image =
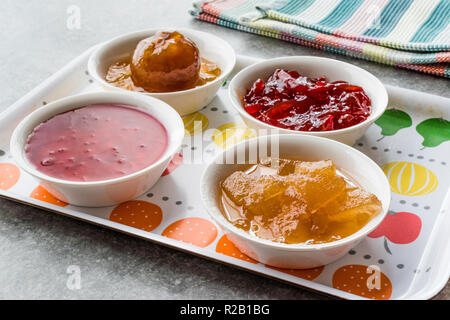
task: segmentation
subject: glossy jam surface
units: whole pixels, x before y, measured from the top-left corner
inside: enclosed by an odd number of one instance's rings
[[[255,81],[244,97],[244,109],[252,116],[261,121],[277,127],[299,131],[327,131],[345,128],[358,124],[368,118],[371,112],[371,101],[362,88],[343,81],[328,82],[324,77],[316,79],[301,76],[297,71],[288,71],[277,68],[272,75],[265,81],[261,79]]]
[[[221,183],[222,207],[224,215],[232,224],[258,237],[276,242],[292,244],[298,243],[315,244],[335,241],[346,237],[356,232],[381,211],[381,204],[376,196],[365,191],[335,167],[332,161],[328,160],[311,162],[295,160],[280,159],[274,163],[266,163],[253,166],[246,171],[235,171]]]
[[[200,57],[199,51],[194,42],[177,32],[159,32],[154,36],[141,40],[135,49],[131,59],[116,62],[109,67],[106,77],[106,81],[116,86],[129,90],[143,92],[171,92],[190,89],[204,84],[217,78],[221,72],[220,68],[214,63]]]
[[[93,104],[67,112],[59,114],[40,124],[29,135],[25,149],[28,160],[41,172],[56,178],[73,181],[97,181],[121,177],[141,170],[155,162],[162,156],[168,146],[168,136],[166,130],[158,120],[146,113],[129,106],[120,104]]]

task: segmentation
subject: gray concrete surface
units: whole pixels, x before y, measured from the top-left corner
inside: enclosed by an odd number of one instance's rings
[[[0,298],[8,299],[92,299],[120,298],[127,299],[181,299],[327,299],[327,297],[170,249],[13,202],[0,199]],[[319,51],[271,39],[231,30],[192,19],[187,11],[190,7],[190,0],[96,0],[3,0],[0,12],[0,89],[0,111],[6,108],[72,59],[94,44],[123,33],[145,28],[169,26],[183,26],[207,31],[222,37],[231,43],[238,53],[262,57],[300,54],[324,56],[351,62],[372,72],[385,83],[450,97],[450,80],[402,70]],[[69,265],[79,265],[82,269],[82,290],[70,291],[66,285],[67,277],[66,270]],[[70,30],[66,27],[67,9],[71,5],[77,5],[81,10],[81,30]],[[450,286],[449,285],[435,298],[450,299]]]

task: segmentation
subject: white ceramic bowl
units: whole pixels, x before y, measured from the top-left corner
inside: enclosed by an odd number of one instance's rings
[[[229,96],[232,102],[232,106],[237,110],[248,127],[256,130],[263,129],[269,130],[276,129],[281,134],[292,133],[324,137],[336,140],[352,146],[355,141],[361,137],[372,123],[381,116],[387,107],[388,99],[387,91],[379,79],[370,73],[362,69],[351,64],[332,59],[308,56],[293,56],[270,59],[253,64],[242,70],[233,78],[229,85]],[[362,87],[372,102],[372,111],[370,116],[364,121],[354,126],[338,130],[318,132],[297,131],[293,130],[279,128],[268,124],[256,119],[244,110],[241,98],[258,78],[267,79],[277,68],[281,68],[289,70],[296,70],[303,76],[313,77],[314,78],[324,76],[330,81],[334,81],[343,80],[355,85]]]
[[[119,88],[105,81],[105,76],[109,66],[113,63],[123,59],[131,57],[138,42],[143,39],[151,36],[160,31],[177,31],[189,38],[196,44],[200,52],[200,56],[219,65],[221,72],[220,76],[202,86],[187,90],[164,93],[141,93],[141,94],[154,97],[162,100],[170,105],[183,116],[199,110],[209,103],[213,99],[228,75],[233,70],[236,59],[233,48],[226,42],[220,38],[211,34],[195,30],[183,28],[159,28],[140,31],[127,34],[117,37],[102,44],[92,53],[88,62],[88,70],[92,77],[107,90],[113,90],[128,91],[125,89]]]
[[[258,138],[242,142],[224,151],[206,168],[201,180],[201,196],[205,207],[210,215],[221,227],[238,249],[252,258],[263,263],[277,267],[298,269],[311,268],[328,264],[340,258],[353,248],[381,223],[388,211],[391,196],[389,184],[386,177],[380,167],[364,154],[344,144],[325,138],[304,135],[290,134],[289,135],[267,136],[259,136]],[[230,163],[230,159],[236,163],[236,159],[248,159],[249,150],[255,150],[255,145],[264,146],[264,138],[270,150],[279,137],[279,156],[304,160],[318,160],[329,159],[333,160],[337,167],[345,172],[364,189],[376,195],[382,204],[382,211],[357,232],[343,239],[333,242],[321,244],[288,244],[278,243],[256,237],[233,225],[224,217],[221,210],[219,186],[222,181],[234,171],[247,169],[249,164],[218,164],[221,163]],[[269,156],[275,153],[268,152]]]
[[[161,100],[133,93],[107,92],[95,92],[62,98],[36,110],[23,119],[15,129],[10,142],[10,149],[15,161],[22,169],[41,181],[51,194],[63,201],[74,205],[96,207],[112,205],[133,199],[143,193],[155,184],[180,146],[184,135],[184,126],[181,118],[175,110]],[[168,135],[168,145],[166,150],[159,160],[147,167],[137,172],[124,176],[112,179],[98,181],[82,182],[63,180],[49,176],[37,170],[28,160],[25,153],[25,146],[29,135],[37,125],[58,114],[87,105],[97,103],[119,103],[133,106],[155,117],[166,128]]]

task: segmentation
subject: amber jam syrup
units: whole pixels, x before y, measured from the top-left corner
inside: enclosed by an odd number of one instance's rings
[[[107,82],[117,87],[128,90],[138,92],[161,92],[159,91],[149,91],[135,84],[132,78],[132,74],[129,59],[125,59],[117,62],[111,65],[108,69],[105,79]],[[194,87],[198,87],[203,85],[214,80],[221,74],[221,70],[218,65],[206,59],[201,58],[201,65],[200,69],[199,78]]]
[[[325,161],[318,161],[319,170],[323,170],[327,174],[317,179],[323,179],[324,186],[323,191],[317,188],[321,184],[314,185],[313,176],[300,177],[284,171],[280,167],[261,164],[251,166],[239,177],[232,178],[232,174],[222,183],[220,189],[222,210],[225,218],[237,227],[242,229],[257,237],[281,243],[298,243],[315,244],[336,241],[357,232],[375,215],[381,210],[381,204],[375,196],[365,192],[357,182],[348,174],[344,170],[336,168]],[[295,190],[290,190],[277,180],[270,180],[275,177],[287,177],[287,184],[303,179],[310,184],[311,192],[295,194]],[[282,160],[292,162],[314,163],[295,160]],[[246,175],[249,179],[249,186],[245,183]],[[327,186],[327,180],[331,180],[331,184]],[[249,194],[244,193],[250,188]],[[311,197],[302,200],[301,197]]]

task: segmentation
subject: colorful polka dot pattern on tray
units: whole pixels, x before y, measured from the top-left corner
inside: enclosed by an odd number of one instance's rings
[[[227,235],[223,235],[218,242],[216,248],[216,252],[219,253],[238,259],[255,264],[259,262],[252,259],[243,253],[238,249],[236,247],[228,238]]]
[[[204,114],[200,112],[197,112],[183,117],[183,121],[185,129],[185,133],[187,136],[192,135],[195,133],[200,133],[204,131],[208,128],[209,124],[209,120],[208,119]]]
[[[0,190],[7,190],[14,186],[16,184],[20,177],[20,170],[16,165],[8,163],[0,163]]]
[[[368,235],[368,237],[373,238],[385,237],[393,243],[400,244],[407,244],[411,243],[417,239],[419,235],[421,230],[422,224],[420,217],[415,214],[408,212],[389,212],[385,219],[382,222],[375,230]]]
[[[67,206],[68,204],[56,198],[51,194],[48,191],[44,186],[40,185],[39,185],[31,192],[30,197],[41,201],[56,205],[63,207]]]
[[[387,109],[380,118],[375,121],[375,124],[382,128],[381,134],[384,136],[391,136],[396,134],[400,130],[412,126],[412,119],[408,113],[404,111],[393,108],[391,109]]]
[[[392,284],[388,277],[380,271],[364,265],[345,265],[347,266],[340,267],[333,275],[332,283],[334,288],[366,298],[370,299],[387,300],[391,297],[392,291]]]
[[[173,223],[166,228],[162,233],[162,235],[172,239],[178,240],[187,243],[200,247],[207,247],[214,241],[217,236],[218,232],[216,227],[213,223],[208,220],[201,218],[193,217],[195,218],[187,218],[179,220]]]
[[[161,223],[163,214],[161,208],[157,205],[153,203],[145,201],[137,200],[132,200],[121,204],[114,208],[110,215],[110,220],[116,222],[129,226],[147,231],[151,231],[158,227]]]
[[[121,224],[127,226],[127,233],[135,232],[155,242],[166,243],[184,250],[295,284],[306,286],[323,285],[318,290],[334,288],[333,293],[349,299],[348,293],[371,299],[396,299],[403,296],[414,279],[422,277],[425,284],[431,278],[435,267],[432,263],[421,264],[419,252],[423,252],[434,227],[436,218],[440,216],[440,207],[449,185],[450,145],[447,128],[450,112],[438,107],[433,107],[434,114],[421,112],[427,106],[422,101],[420,109],[413,106],[420,94],[413,94],[406,98],[412,106],[392,105],[385,113],[353,147],[366,154],[385,170],[393,192],[389,215],[366,239],[335,263],[322,267],[306,270],[280,269],[263,265],[240,251],[212,221],[198,197],[198,183],[204,167],[190,164],[189,160],[194,134],[202,133],[203,148],[197,148],[204,154],[213,155],[227,147],[252,136],[238,115],[229,105],[226,89],[221,89],[217,98],[200,112],[183,117],[186,133],[182,147],[156,185],[135,200],[104,208],[82,208],[69,205],[54,198],[38,181],[16,167],[7,148],[0,146],[0,189],[3,193],[36,199],[33,203],[54,211],[59,209],[49,204],[60,206],[63,213],[82,213],[104,219],[106,226],[119,229]],[[367,267],[378,266],[380,270],[380,289],[369,289],[367,283],[370,279],[370,286],[377,284],[372,273],[367,273]],[[36,101],[35,106],[43,105],[44,101]],[[91,76],[84,74],[86,84]],[[390,88],[392,94],[399,100],[399,96]],[[46,96],[45,101],[52,101]]]
[[[438,185],[438,180],[436,175],[429,169],[421,165],[415,163],[400,161],[395,161],[383,165],[382,168],[389,180],[391,187],[391,191],[400,194],[410,196],[417,196],[429,194],[435,190]]]
[[[212,139],[217,146],[224,149],[233,145],[245,139],[255,137],[255,133],[243,124],[237,123],[227,123],[216,128],[212,136]]]
[[[432,118],[422,121],[416,128],[417,131],[423,138],[422,146],[427,147],[436,147],[442,144],[442,143],[450,140],[450,121],[446,120],[442,118]]]

